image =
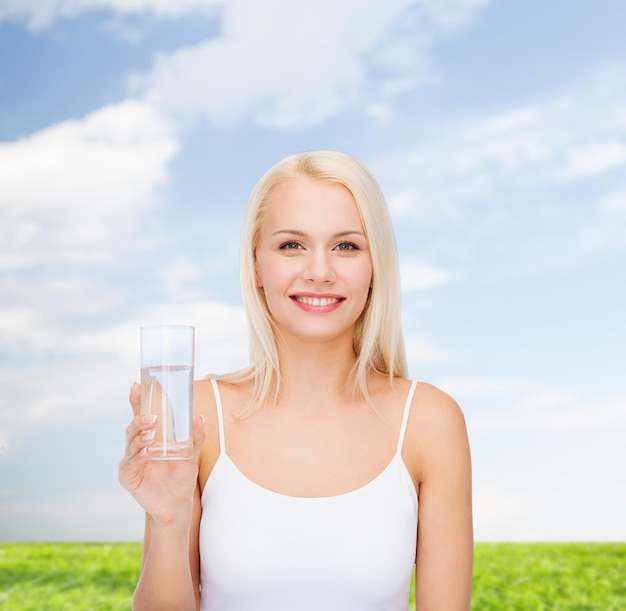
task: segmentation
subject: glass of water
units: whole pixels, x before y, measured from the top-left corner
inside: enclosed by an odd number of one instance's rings
[[[193,420],[194,348],[194,327],[181,325],[155,325],[140,327],[141,351],[141,414],[157,415],[155,430],[155,442],[149,449],[149,458],[157,460],[186,459],[191,458],[193,454],[192,428]]]

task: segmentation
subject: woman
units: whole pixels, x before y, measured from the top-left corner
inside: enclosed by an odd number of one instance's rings
[[[243,225],[241,260],[242,291],[251,333],[251,365],[245,371],[195,383],[194,458],[187,461],[148,461],[153,423],[139,413],[139,387],[134,385],[130,395],[135,416],[127,431],[127,451],[120,465],[120,480],[146,511],[143,565],[133,600],[133,609],[198,610],[288,610],[351,611],[407,609],[411,577],[416,565],[416,609],[460,610],[469,608],[472,564],[471,470],[466,428],[459,408],[449,396],[431,385],[408,381],[400,323],[398,270],[393,233],[384,199],[374,178],[356,159],[342,153],[323,151],[289,156],[269,170],[251,194]]]

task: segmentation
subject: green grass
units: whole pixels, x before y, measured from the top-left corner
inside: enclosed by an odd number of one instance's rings
[[[61,543],[57,544],[12,544],[0,544],[0,609],[11,611],[73,611],[78,610],[103,611],[130,610],[130,600],[137,580],[141,559],[141,545],[136,543],[108,544]]]
[[[483,611],[500,610],[526,610],[611,611],[626,610],[626,544],[477,544],[475,550],[475,564],[472,608]]]
[[[545,610],[572,611],[611,611],[626,610],[626,544],[492,544],[478,543],[475,552],[474,588],[472,610],[541,611]],[[110,544],[61,543],[57,544],[16,544],[0,544],[0,609],[11,611],[110,611],[130,609],[130,600],[137,580],[141,555],[141,545],[134,543]]]

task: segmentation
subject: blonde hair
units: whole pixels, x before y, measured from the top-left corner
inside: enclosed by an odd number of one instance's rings
[[[262,289],[257,287],[255,272],[255,255],[266,206],[272,191],[277,185],[300,176],[345,186],[353,196],[368,240],[373,270],[373,284],[364,310],[356,324],[353,346],[357,360],[353,375],[354,390],[358,390],[368,400],[367,375],[371,370],[388,375],[392,378],[408,376],[400,315],[400,279],[394,235],[385,199],[375,178],[357,159],[344,153],[333,151],[314,151],[291,155],[274,165],[258,182],[251,193],[244,216],[241,239],[240,274],[243,301],[250,331],[250,367],[222,378],[231,381],[254,380],[253,405],[258,405],[268,399],[272,390],[276,401],[280,386],[280,370],[274,325]]]

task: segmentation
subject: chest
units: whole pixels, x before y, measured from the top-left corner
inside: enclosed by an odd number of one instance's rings
[[[252,481],[264,488],[292,496],[305,497],[333,496],[361,487],[379,475],[391,461],[397,450],[402,415],[396,410],[388,410],[384,415],[367,408],[358,410],[331,411],[325,414],[299,414],[292,410],[268,410],[254,418],[243,420],[225,418],[226,452],[238,469]]]
[[[359,489],[333,497],[313,498],[291,497],[264,489],[249,481],[224,454],[219,459],[203,493],[200,544],[202,592],[208,594],[202,609],[273,610],[292,609],[342,611],[378,609],[406,610],[415,556],[417,513],[417,501],[410,478],[398,456],[371,482]]]

